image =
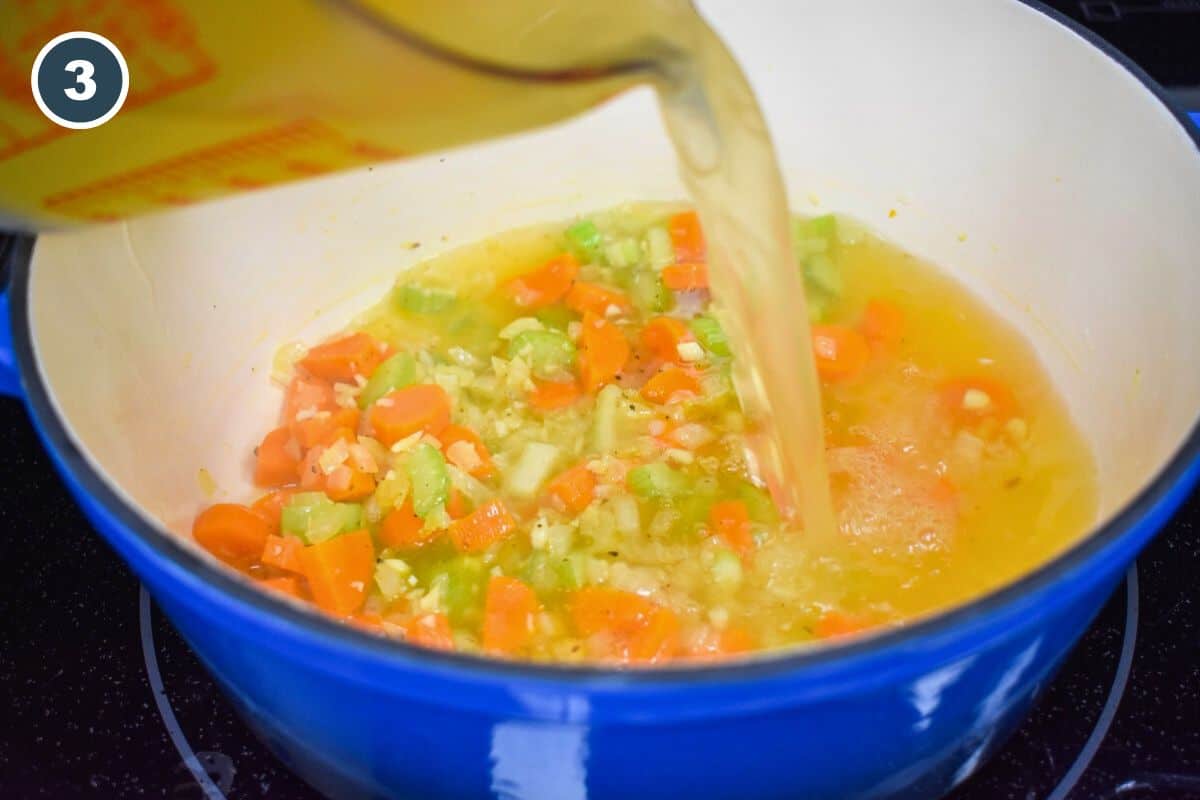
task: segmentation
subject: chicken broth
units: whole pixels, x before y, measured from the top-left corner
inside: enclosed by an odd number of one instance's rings
[[[431,647],[545,661],[650,664],[713,658],[818,641],[893,625],[977,596],[1042,563],[1082,534],[1097,510],[1092,457],[1027,342],[955,282],[847,220],[831,216],[794,220],[794,262],[807,292],[813,354],[821,384],[826,454],[838,531],[813,535],[782,516],[747,456],[761,417],[744,413],[733,383],[734,352],[708,288],[706,243],[695,214],[678,206],[627,206],[570,222],[514,231],[430,260],[402,274],[388,297],[328,343],[281,348],[274,375],[285,391],[283,416],[256,449],[255,483],[272,492],[245,506],[221,503],[200,513],[193,532],[202,545],[264,586],[380,634]]]

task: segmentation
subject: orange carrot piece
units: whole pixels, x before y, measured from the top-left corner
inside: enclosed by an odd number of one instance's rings
[[[193,536],[198,543],[217,558],[233,566],[245,568],[257,560],[271,531],[269,523],[253,510],[245,506],[224,503],[213,505],[201,512],[195,519],[192,530]]]
[[[571,253],[564,253],[553,258],[537,269],[510,281],[507,287],[510,294],[518,305],[526,308],[535,309],[556,303],[568,293],[579,272],[579,263]]]
[[[685,211],[672,216],[668,221],[668,229],[673,245],[677,261],[683,262],[690,261],[703,261],[706,257],[706,244],[698,216],[694,211]]]
[[[531,588],[516,578],[494,575],[488,582],[485,598],[482,642],[483,648],[488,653],[502,655],[516,655],[527,649],[533,638],[535,617],[539,609],[537,597]]]
[[[334,339],[310,349],[304,358],[299,361],[299,366],[312,375],[326,380],[353,383],[357,376],[369,377],[384,358],[384,352],[377,340],[365,333],[357,332]]]
[[[301,458],[300,445],[293,440],[290,430],[286,427],[280,427],[267,434],[255,450],[255,467],[253,479],[256,486],[267,488],[280,487],[298,482],[298,469]]]
[[[290,427],[293,434],[301,447],[306,450],[316,445],[330,446],[339,438],[346,438],[348,433],[350,443],[355,440],[355,432],[358,428],[360,413],[357,408],[347,408],[339,406],[330,411],[320,411],[314,416],[294,421]]]
[[[872,347],[885,350],[891,349],[899,343],[903,335],[905,326],[905,317],[903,311],[895,304],[887,300],[873,299],[866,306],[859,328],[862,333]]]
[[[517,523],[503,502],[497,499],[484,504],[468,515],[454,522],[449,529],[449,535],[456,548],[461,552],[479,552],[487,549],[491,544],[504,538],[516,530]]]
[[[284,488],[269,493],[256,500],[250,508],[268,523],[271,532],[278,533],[279,529],[282,509],[296,492],[296,488]]]
[[[579,357],[580,371],[583,388],[588,392],[594,392],[606,384],[612,382],[625,365],[630,355],[630,346],[623,333],[618,326],[603,318],[589,312],[584,314],[580,338],[581,350]]]
[[[332,384],[327,381],[306,376],[296,376],[290,382],[285,393],[283,409],[281,413],[281,425],[290,427],[295,424],[297,416],[306,411],[312,412],[331,411],[338,409]]]
[[[386,633],[381,615],[374,613],[362,611],[344,618],[344,621],[349,624],[362,630],[382,635]]]
[[[995,378],[984,376],[972,376],[944,382],[940,389],[940,397],[947,412],[956,423],[963,425],[973,425],[990,418],[1001,422],[1018,415],[1018,406],[1014,393],[1006,384]]]
[[[826,612],[817,623],[814,629],[815,635],[820,638],[840,638],[856,634],[866,630],[871,626],[867,621],[857,616],[838,611],[832,610]]]
[[[755,646],[753,637],[744,629],[734,626],[730,626],[720,631],[709,630],[697,641],[693,643],[689,650],[689,655],[696,660],[709,661],[718,660],[752,651]]]
[[[681,368],[675,367],[666,367],[648,381],[641,389],[641,394],[647,401],[663,405],[678,402],[700,394],[701,388],[699,381],[693,374]]]
[[[320,466],[319,459],[326,448],[322,445],[317,445],[307,451],[299,467],[300,487],[306,491],[324,491],[326,479],[325,473]]]
[[[470,511],[466,497],[456,488],[452,488],[445,507],[447,513],[453,521],[464,518]]]
[[[403,626],[406,642],[433,649],[453,651],[455,648],[452,631],[448,617],[443,614],[427,614],[412,618]]]
[[[424,532],[424,521],[414,513],[411,497],[407,497],[401,506],[391,511],[383,518],[378,535],[381,543],[389,547],[400,549],[411,549],[423,546],[434,540],[439,532]]]
[[[325,484],[325,491],[329,498],[337,502],[356,501],[363,500],[371,495],[375,491],[376,483],[374,476],[361,470],[342,464],[326,477]]]
[[[755,546],[751,530],[751,522],[746,504],[739,500],[726,500],[714,504],[710,510],[709,521],[713,532],[744,560],[752,554]]]
[[[277,577],[260,579],[256,582],[261,586],[269,590],[301,600],[306,599],[301,589],[300,584],[297,578],[292,576]]]
[[[568,308],[582,315],[589,312],[601,317],[607,317],[610,308],[616,308],[619,313],[628,313],[632,308],[632,304],[628,296],[619,291],[607,288],[597,284],[580,281],[576,281],[566,295],[564,303]]]
[[[420,384],[390,392],[373,405],[369,414],[370,424],[377,438],[386,446],[390,446],[396,442],[418,431],[423,431],[434,436],[438,435],[450,424],[451,400],[443,388],[435,384]]]
[[[673,657],[679,649],[679,623],[675,613],[635,593],[593,585],[574,592],[568,603],[568,611],[576,632],[583,638],[598,637],[603,650],[596,655],[613,658],[624,663],[661,663]]]
[[[658,317],[651,320],[643,329],[641,333],[641,339],[648,350],[661,360],[672,363],[684,363],[678,352],[678,346],[684,342],[693,341],[695,337],[688,326],[680,320],[668,317]]]
[[[530,405],[541,411],[555,410],[568,407],[574,404],[581,394],[579,385],[574,381],[566,382],[542,381],[534,379],[535,390],[529,394]]]
[[[361,608],[375,568],[375,551],[369,531],[363,529],[342,534],[303,549],[299,556],[302,568],[317,606],[329,613],[341,617],[354,613]]]
[[[290,536],[282,536],[273,534],[267,537],[259,560],[262,564],[275,567],[285,571],[299,574],[304,571],[300,559],[300,553],[304,548],[304,544],[300,539]]]
[[[548,483],[546,491],[552,503],[561,510],[573,514],[578,514],[588,507],[594,498],[597,481],[594,473],[588,469],[586,463],[582,463],[565,471],[554,478]]]
[[[870,360],[870,349],[865,337],[855,329],[840,325],[813,325],[811,335],[818,374],[823,380],[836,381],[852,379],[860,374]]]
[[[489,451],[479,435],[469,427],[456,425],[450,425],[437,435],[443,446],[443,451],[449,461],[464,469],[474,477],[485,479],[495,475],[497,470],[493,462]],[[466,459],[471,467],[456,462],[450,449],[460,442],[465,443],[474,449],[475,459]],[[455,453],[459,452],[461,448],[455,448]]]
[[[708,264],[696,262],[686,262],[666,266],[661,273],[661,279],[667,288],[676,291],[683,291],[703,289],[709,288]]]

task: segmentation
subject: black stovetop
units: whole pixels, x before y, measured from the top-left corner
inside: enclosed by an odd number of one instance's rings
[[[317,796],[290,773],[249,733],[183,642],[152,604],[124,564],[94,532],[66,493],[17,401],[0,400],[0,600],[0,798],[205,798],[204,792],[180,754],[191,753],[210,778],[210,798],[303,800]],[[952,795],[955,800],[1003,800],[1200,799],[1200,497],[1197,493],[1141,557],[1026,722],[994,759]],[[1059,0],[1049,3],[1115,42],[1195,109],[1200,111],[1200,0]]]

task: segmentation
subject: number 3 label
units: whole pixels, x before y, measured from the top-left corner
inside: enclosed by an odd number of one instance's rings
[[[130,88],[129,69],[122,54],[114,43],[101,35],[86,31],[73,31],[54,37],[42,48],[34,62],[31,74],[31,85],[33,100],[44,115],[56,125],[76,130],[84,130],[102,125],[115,116],[122,107]],[[0,0],[1,8],[9,0]]]
[[[65,66],[65,71],[75,73],[77,85],[64,90],[67,97],[75,101],[85,101],[90,99],[96,94],[97,86],[93,79],[95,68],[92,62],[82,59],[75,59],[68,62]]]

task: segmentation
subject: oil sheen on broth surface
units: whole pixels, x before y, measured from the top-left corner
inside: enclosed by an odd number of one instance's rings
[[[708,295],[705,240],[694,213],[675,206],[630,206],[557,225],[514,231],[436,258],[402,274],[387,299],[328,342],[281,348],[274,376],[285,389],[282,412],[256,448],[255,483],[270,492],[246,505],[217,504],[198,515],[193,534],[204,547],[263,586],[371,631],[430,647],[546,661],[657,664],[702,660],[829,639],[890,626],[978,595],[1034,567],[1076,539],[1094,518],[1096,493],[1092,458],[1027,343],[952,281],[844,219],[828,216],[794,222],[794,256],[809,297],[812,347],[821,381],[826,452],[839,531],[830,538],[785,525],[745,461],[750,427],[731,384],[732,349]]]

